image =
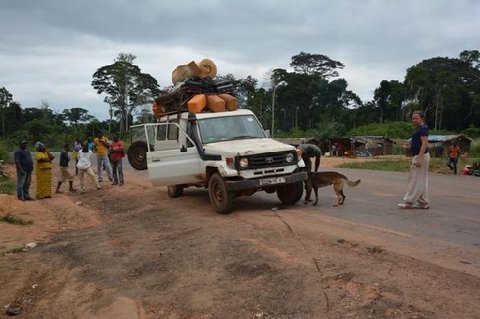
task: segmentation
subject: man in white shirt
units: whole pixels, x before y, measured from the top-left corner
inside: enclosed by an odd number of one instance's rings
[[[102,188],[97,179],[95,174],[91,168],[91,159],[93,152],[89,151],[87,143],[83,143],[82,148],[78,153],[78,160],[77,167],[80,173],[80,184],[81,194],[85,193],[84,180],[84,175],[86,174],[90,176],[97,189],[101,189]]]

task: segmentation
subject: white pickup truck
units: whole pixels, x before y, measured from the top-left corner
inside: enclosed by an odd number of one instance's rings
[[[180,197],[185,187],[194,186],[207,188],[211,203],[218,213],[229,213],[233,208],[235,198],[244,195],[251,195],[261,190],[271,193],[276,192],[282,204],[291,205],[299,201],[303,194],[303,182],[307,177],[304,163],[298,150],[293,146],[276,141],[268,137],[254,114],[249,109],[223,112],[193,113],[185,112],[166,115],[160,118],[158,122],[132,126],[132,143],[128,151],[129,162],[135,169],[148,169],[149,178],[154,186],[168,186],[169,197]]]

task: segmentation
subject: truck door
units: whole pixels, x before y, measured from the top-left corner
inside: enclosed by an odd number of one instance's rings
[[[174,185],[200,182],[202,178],[201,164],[202,160],[193,141],[181,127],[176,123],[166,123],[148,124],[154,126],[154,136],[147,134],[147,138],[154,138],[146,144],[150,145],[154,145],[153,150],[149,149],[146,155],[149,178],[154,186]]]

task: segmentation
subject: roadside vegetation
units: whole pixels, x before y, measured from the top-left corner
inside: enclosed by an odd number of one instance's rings
[[[404,159],[393,159],[389,160],[372,158],[367,161],[357,162],[344,163],[336,166],[340,168],[363,169],[370,170],[395,171],[408,171],[410,164],[410,159],[406,158]],[[432,173],[451,174],[450,169],[446,165],[446,158],[432,158],[430,162],[429,170]],[[471,165],[475,162],[480,162],[480,156],[475,158],[461,159],[458,164],[458,173],[460,174],[464,166],[468,164]]]
[[[20,217],[18,217],[10,213],[5,214],[7,215],[1,216],[0,217],[0,222],[8,223],[11,224],[20,225],[24,226],[33,224],[33,221],[29,220],[26,220]]]

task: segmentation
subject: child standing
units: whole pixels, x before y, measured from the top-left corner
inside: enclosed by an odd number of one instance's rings
[[[60,157],[60,161],[59,163],[60,167],[61,177],[60,181],[58,181],[56,189],[56,193],[63,193],[60,189],[62,183],[69,182],[69,190],[70,192],[74,192],[77,190],[73,188],[73,180],[74,176],[69,172],[68,166],[70,159],[69,155],[70,147],[68,143],[67,142],[64,146],[64,151],[61,152]]]

